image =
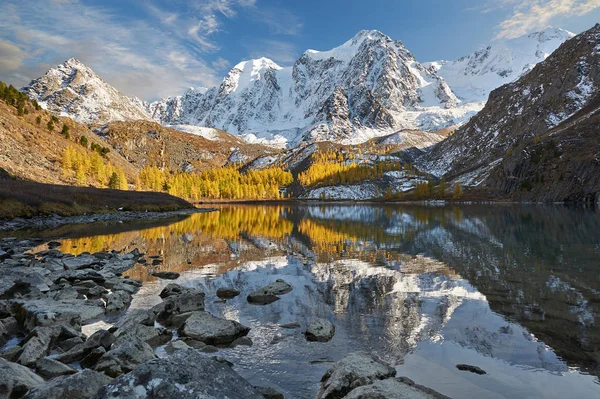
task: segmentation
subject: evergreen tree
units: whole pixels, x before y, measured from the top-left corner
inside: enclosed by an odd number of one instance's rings
[[[37,116],[36,119],[36,124],[39,125],[41,124],[41,116]]]
[[[113,172],[109,178],[108,187],[112,189],[119,189],[120,187],[120,180],[119,176],[117,172]]]
[[[459,199],[462,195],[462,188],[460,182],[456,182],[453,191],[453,199]]]
[[[49,122],[48,120],[47,126],[48,130],[53,131],[54,129],[54,125],[51,119]]]
[[[88,147],[88,141],[87,137],[83,136],[81,136],[79,141],[80,145],[86,148]]]

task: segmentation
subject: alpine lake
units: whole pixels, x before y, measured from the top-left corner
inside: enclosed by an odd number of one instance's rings
[[[234,370],[255,385],[271,386],[290,398],[314,398],[319,390],[321,377],[332,364],[350,352],[369,351],[396,367],[398,374],[454,398],[600,398],[600,211],[562,206],[516,205],[465,205],[457,206],[377,205],[333,203],[315,205],[218,205],[218,211],[153,222],[64,226],[56,230],[20,232],[21,236],[60,241],[60,251],[76,255],[86,252],[139,250],[156,263],[138,264],[124,274],[144,282],[128,310],[150,307],[162,301],[158,295],[169,282],[200,289],[206,293],[205,309],[218,317],[235,320],[249,327],[253,345],[219,349],[217,355],[233,363]],[[271,304],[261,306],[248,303],[247,294],[279,278],[294,288]],[[312,315],[328,319],[337,327],[330,342],[307,342],[303,332]],[[239,289],[241,296],[219,302],[215,291],[223,287]],[[123,315],[84,326],[84,331],[108,327]],[[456,364],[474,365],[486,371],[484,376],[457,369]],[[158,271],[179,273],[177,280],[162,280],[149,274]],[[299,323],[298,328],[281,328],[289,323]],[[159,346],[157,355],[166,355]],[[43,243],[36,250],[48,248]]]

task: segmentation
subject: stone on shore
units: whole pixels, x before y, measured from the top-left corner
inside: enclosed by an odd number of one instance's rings
[[[216,292],[217,297],[221,298],[222,299],[231,299],[239,295],[241,291],[231,288],[218,288]]]
[[[362,386],[351,391],[348,395],[344,396],[344,399],[374,399],[378,398],[393,399],[449,399],[448,397],[437,392],[432,389],[417,384],[404,376],[399,378],[393,378],[377,381],[372,384]]]
[[[42,358],[35,363],[35,367],[36,373],[45,378],[50,379],[64,375],[68,375],[77,373],[77,370],[58,361],[52,359],[46,358]]]
[[[141,365],[130,373],[119,377],[107,385],[98,393],[97,398],[141,399],[150,396],[155,399],[168,399],[172,398],[185,399],[220,399],[225,398],[248,399],[259,399],[263,398],[250,384],[229,367],[206,357],[192,349],[178,351],[167,358],[151,360]]]
[[[180,276],[180,274],[176,272],[155,272],[150,274],[153,276],[161,279],[174,280],[178,279]]]
[[[371,354],[364,352],[357,352],[348,355],[333,365],[324,375],[322,379],[321,389],[317,397],[319,399],[333,399],[342,398],[354,389],[360,386],[371,384],[376,381],[393,377],[396,375],[396,370],[388,364]]]
[[[305,336],[308,341],[325,342],[330,341],[333,337],[335,333],[335,326],[328,320],[316,317],[313,317],[309,322],[306,329]]]
[[[280,299],[279,296],[288,293],[292,291],[292,286],[283,280],[279,279],[274,282],[255,291],[248,295],[247,300],[249,303],[263,305],[269,304],[276,301]]]
[[[28,391],[44,382],[43,378],[34,373],[26,367],[0,358],[0,397],[9,398],[16,398],[23,397]]]
[[[75,374],[58,377],[43,384],[37,386],[29,391],[26,399],[91,399],[95,398],[98,392],[102,387],[111,382],[111,378],[101,373],[88,369],[86,369]]]
[[[143,341],[136,337],[128,337],[120,343],[116,342],[114,347],[104,354],[93,368],[97,371],[104,372],[107,376],[116,377],[134,370],[140,364],[156,357],[152,348]]]
[[[187,293],[169,297],[159,304],[153,307],[151,311],[156,317],[157,321],[168,324],[171,317],[179,314],[196,311],[204,311],[204,300],[205,294],[199,290],[197,292]]]
[[[185,287],[175,283],[170,283],[166,286],[165,286],[159,295],[163,300],[169,297],[178,295],[183,294],[197,293],[202,291],[197,290],[193,288]]]
[[[238,338],[247,335],[251,329],[235,321],[218,318],[207,312],[200,311],[194,313],[186,320],[184,324],[179,330],[180,334],[185,336],[205,343],[209,345],[226,345],[231,343]]]

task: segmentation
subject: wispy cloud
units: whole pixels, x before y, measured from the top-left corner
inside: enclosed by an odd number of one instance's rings
[[[107,81],[127,94],[149,99],[178,93],[190,86],[211,86],[218,83],[223,62],[212,64],[204,61],[202,54],[219,48],[210,38],[221,26],[221,18],[232,18],[235,14],[236,7],[253,7],[255,2],[248,0],[215,0],[187,2],[186,14],[162,13],[159,7],[150,4],[147,9],[151,17],[143,19],[129,18],[125,19],[105,7],[85,5],[77,0],[54,0],[52,7],[44,6],[45,0],[8,0],[0,3],[0,12],[4,16],[0,21],[0,79],[20,85],[27,84],[29,79],[42,75],[48,68],[74,56],[90,66]]]
[[[482,12],[488,12],[498,8],[508,7],[512,7],[512,13],[510,17],[503,21],[498,26],[498,30],[497,39],[509,39],[521,36],[529,32],[546,28],[551,23],[554,18],[561,17],[568,17],[581,16],[587,14],[600,7],[600,0],[498,0],[493,3],[490,3],[482,9]]]
[[[298,58],[298,54],[296,48],[293,44],[284,41],[264,39],[266,40],[253,41],[251,45],[247,45],[250,58],[256,58],[265,57],[271,59],[277,63],[285,65],[290,65]]]
[[[252,7],[248,9],[251,16],[256,20],[267,25],[272,33],[278,35],[295,35],[299,34],[303,27],[303,25],[295,14],[286,9],[271,7]]]
[[[223,71],[229,68],[231,65],[229,61],[221,57],[219,57],[214,61],[213,61],[211,65],[217,70],[219,71]]]

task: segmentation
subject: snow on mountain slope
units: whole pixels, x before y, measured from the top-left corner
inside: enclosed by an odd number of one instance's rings
[[[516,80],[533,69],[536,64],[544,60],[564,42],[575,35],[565,30],[556,28],[548,28],[542,31],[530,34],[514,39],[496,43],[455,61],[440,61],[423,64],[428,68],[444,78],[457,96],[468,102],[486,102],[490,92],[498,87]]]
[[[104,81],[88,67],[76,59],[72,58],[62,64],[49,70],[44,76],[30,82],[29,86],[20,89],[32,99],[37,100],[41,106],[55,113],[70,117],[80,123],[104,123],[121,120],[151,120],[145,109],[145,105],[139,98],[129,98]]]
[[[215,127],[243,137],[250,142],[272,143],[282,146],[295,146],[303,141],[333,141],[352,144],[393,133],[401,129],[435,130],[464,121],[478,110],[459,101],[445,81],[433,71],[422,66],[402,44],[377,31],[361,31],[352,39],[337,48],[327,51],[307,50],[291,67],[282,67],[265,58],[240,63],[229,72],[219,87],[211,89],[202,94],[160,101],[149,105],[155,120],[169,124],[182,124]]]

